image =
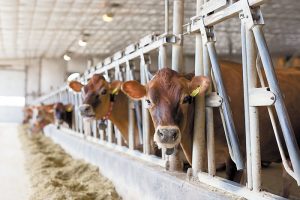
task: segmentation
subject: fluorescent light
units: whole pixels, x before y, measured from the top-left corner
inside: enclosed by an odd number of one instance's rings
[[[71,58],[66,52],[66,55],[65,53],[63,57],[65,61],[70,61],[71,59]]]
[[[25,106],[25,97],[19,96],[0,96],[0,106],[10,106],[21,107]]]
[[[80,77],[80,74],[78,73],[72,73],[72,74],[68,76],[67,81],[69,82],[76,79],[76,78]]]
[[[87,41],[82,39],[81,38],[78,42],[78,45],[82,47],[85,47],[87,45]]]
[[[107,22],[111,22],[113,19],[113,13],[105,13],[102,17],[103,21]]]

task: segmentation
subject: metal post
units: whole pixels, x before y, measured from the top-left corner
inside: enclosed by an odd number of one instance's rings
[[[261,25],[254,25],[252,29],[255,39],[260,55],[262,61],[266,76],[268,82],[271,90],[276,96],[275,107],[277,114],[282,130],[292,165],[297,183],[300,184],[300,153],[297,144],[296,140],[287,111],[286,107],[284,103],[282,94],[280,90],[274,69],[273,65],[265,39],[263,33]]]
[[[206,107],[205,109],[206,123],[206,127],[207,147],[207,155],[208,169],[208,173],[212,176],[216,175],[215,156],[215,146],[214,127],[213,108],[211,107]],[[203,57],[204,71],[204,75],[211,78],[211,65],[208,53],[207,46],[203,44]],[[209,95],[212,91],[212,83],[207,91],[207,95]]]
[[[109,143],[113,143],[113,125],[111,121],[109,119],[108,121],[107,124],[108,122],[107,129],[107,136],[108,138],[107,139]]]
[[[169,0],[165,0],[165,28],[164,32],[167,34],[169,31]]]
[[[248,81],[247,60],[247,53],[246,32],[246,24],[243,20],[241,23],[241,32],[242,52],[242,57],[243,75],[244,95],[244,101],[245,121],[245,128],[246,142],[247,172],[247,187],[250,189],[254,188],[253,187],[252,175],[252,171],[251,146],[250,128],[249,109],[249,93],[248,89],[249,89],[248,85]]]
[[[192,157],[192,165],[193,173],[196,177],[198,171],[203,171],[205,168],[205,97],[203,96],[197,96],[195,99],[195,103],[194,124],[193,142]],[[203,51],[202,38],[200,33],[195,34],[195,76],[202,75],[204,74]],[[202,0],[197,0],[197,15],[200,14],[200,7],[203,5],[204,1]]]
[[[115,126],[114,127],[114,128],[117,140],[117,144],[121,146],[123,145],[123,139],[119,129]],[[121,73],[119,63],[115,68],[115,80],[118,80],[123,81],[122,78],[123,80]]]
[[[158,67],[160,69],[161,69],[168,66],[167,63],[167,47],[165,45],[161,45],[163,46],[160,46],[159,51],[159,57],[158,62],[159,60]]]
[[[150,154],[150,116],[148,111],[146,107],[145,101],[142,101],[142,112],[143,136],[143,152],[146,154]],[[142,84],[146,84],[146,78],[145,69],[147,66],[145,65],[147,65],[143,54],[141,54],[140,72],[141,82]]]
[[[218,91],[223,99],[222,107],[221,107],[224,112],[225,127],[223,128],[226,128],[228,134],[226,138],[228,139],[227,143],[231,153],[232,154],[232,158],[236,165],[238,170],[243,169],[243,161],[236,132],[235,127],[233,120],[232,114],[229,103],[228,97],[224,86],[223,81],[221,74],[220,67],[218,63],[217,55],[216,50],[214,45],[214,41],[208,41],[207,43],[207,47],[213,71],[216,81]]]
[[[173,44],[172,47],[172,69],[176,71],[181,72],[182,71],[183,63],[183,50],[182,46],[183,42],[183,38],[181,37],[183,32],[183,28],[184,10],[184,0],[174,0],[173,5],[173,34],[181,38],[181,40],[180,44]]]
[[[249,107],[249,128],[251,140],[251,158],[252,172],[253,190],[256,191],[260,191],[261,189],[261,162],[260,145],[259,122],[258,109],[259,108],[251,106],[253,107]],[[247,64],[248,86],[248,92],[253,88],[257,88],[256,60],[256,57],[257,53],[253,33],[250,28],[251,27],[246,27],[246,36],[247,58]]]
[[[128,104],[128,117],[129,121],[128,132],[128,143],[129,149],[131,149],[133,150],[135,146],[135,126],[134,105],[134,101],[129,99]],[[127,61],[126,64],[126,79],[127,81],[131,80],[131,70],[129,61]]]

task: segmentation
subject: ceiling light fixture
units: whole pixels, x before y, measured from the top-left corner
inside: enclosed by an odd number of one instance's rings
[[[87,46],[88,42],[88,38],[90,37],[90,34],[86,33],[83,33],[78,41],[78,45],[82,47],[83,47]]]
[[[70,61],[72,59],[69,52],[66,52],[63,56],[64,60],[66,61]]]
[[[103,21],[107,22],[111,22],[113,20],[114,14],[109,12],[110,13],[105,13],[102,17]]]
[[[82,47],[85,47],[87,45],[87,41],[83,39],[79,39],[78,41],[78,45]]]

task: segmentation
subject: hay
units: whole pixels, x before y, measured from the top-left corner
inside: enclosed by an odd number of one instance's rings
[[[42,134],[36,134],[30,137],[26,133],[24,127],[20,127],[20,137],[25,154],[27,171],[29,172],[32,186],[32,193],[30,197],[31,200],[51,199],[60,200],[70,199],[71,200],[110,200],[121,199],[116,192],[115,188],[109,180],[99,174],[99,169],[96,167],[86,163],[81,160],[76,160],[64,152],[64,151],[59,145],[55,144],[48,138]]]

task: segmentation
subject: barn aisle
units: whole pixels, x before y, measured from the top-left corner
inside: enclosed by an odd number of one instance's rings
[[[29,177],[26,173],[24,162],[24,156],[21,147],[21,143],[18,137],[18,125],[16,124],[0,123],[0,199],[11,200],[16,200],[20,199],[25,200],[29,198],[30,190],[30,186]]]

